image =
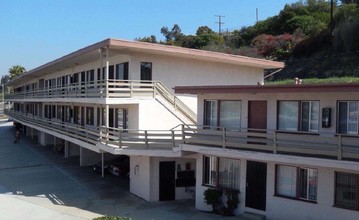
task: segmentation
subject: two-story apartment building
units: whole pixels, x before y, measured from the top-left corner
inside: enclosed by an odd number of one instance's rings
[[[12,80],[6,85],[12,88],[12,92],[6,95],[6,101],[11,103],[12,108],[6,112],[18,123],[23,124],[26,135],[39,141],[42,146],[63,147],[65,157],[78,157],[80,166],[91,165],[96,163],[118,155],[126,155],[130,157],[130,191],[136,195],[150,201],[190,198],[194,191],[194,176],[196,172],[196,157],[191,154],[175,150],[183,137],[180,124],[184,125],[195,124],[197,120],[197,95],[180,94],[176,96],[172,88],[176,86],[221,85],[255,85],[263,81],[264,69],[277,69],[283,67],[283,63],[232,55],[162,45],[111,39],[107,39],[84,48],[36,68]]]
[[[198,122],[196,126],[183,127],[183,141],[178,150],[189,154],[196,159],[196,208],[203,210],[212,210],[204,201],[204,191],[209,188],[238,190],[240,202],[236,213],[249,212],[264,216],[268,219],[321,219],[325,220],[348,219],[359,219],[359,84],[324,84],[322,85],[261,85],[215,86],[186,86],[174,88],[177,93],[198,95]]]

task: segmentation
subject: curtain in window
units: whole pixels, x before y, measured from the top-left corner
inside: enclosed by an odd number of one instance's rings
[[[356,196],[357,188],[355,187],[359,187],[356,184],[356,176],[351,174],[340,173],[336,173],[335,194],[335,205],[347,208],[354,209],[358,198]]]
[[[339,119],[338,127],[338,131],[339,133],[352,134],[358,134],[358,116],[359,112],[358,105],[359,102],[355,101],[350,101],[348,102],[339,102],[339,110],[338,121]]]
[[[230,159],[224,158],[220,158],[219,161],[219,185],[221,188],[234,189],[235,189],[239,190],[240,184],[239,179],[240,181],[240,160]]]
[[[315,169],[300,169],[300,173],[299,192],[299,197],[302,198],[315,201],[317,196],[317,170]]]
[[[240,101],[220,101],[220,117],[219,126],[224,127],[229,130],[239,130],[240,128]]]
[[[298,107],[299,103],[294,101],[281,101],[279,102],[278,129],[282,130],[295,131],[299,130],[298,129]]]
[[[288,166],[279,165],[277,166],[276,175],[276,194],[286,196],[292,197],[296,197],[296,192],[297,172],[297,168]]]
[[[217,126],[217,101],[211,100],[207,101],[205,101],[205,118],[204,125],[211,126]]]
[[[358,102],[352,101],[350,103],[349,101],[348,124],[348,134],[358,134]]]
[[[318,132],[319,128],[319,102],[317,101],[303,101],[301,104],[302,108],[301,109],[301,130],[303,131]]]
[[[348,113],[347,106],[347,102],[339,102],[339,112],[338,121],[339,119],[338,128],[338,132],[341,133],[347,133],[347,111]]]
[[[217,185],[216,181],[217,177],[217,158],[215,157],[211,157],[205,156],[204,159],[204,184],[212,186],[216,186]]]

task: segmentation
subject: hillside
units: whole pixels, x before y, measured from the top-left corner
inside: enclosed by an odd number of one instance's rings
[[[286,63],[285,69],[267,80],[271,81],[290,79],[295,77],[304,78],[321,78],[351,76],[359,77],[359,5],[357,0],[334,1],[332,6],[331,1],[319,0],[306,0],[286,5],[277,15],[258,22],[254,26],[242,27],[241,29],[219,34],[206,26],[199,26],[195,35],[183,35],[180,26],[176,23],[172,28],[162,27],[161,32],[166,39],[157,43],[156,36],[145,37],[135,39],[140,41],[192,48],[247,56],[272,60],[282,61]]]

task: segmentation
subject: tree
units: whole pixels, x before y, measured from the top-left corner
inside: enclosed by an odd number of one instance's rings
[[[158,43],[156,39],[156,36],[152,35],[149,37],[137,38],[134,40],[142,42],[154,43]]]
[[[1,81],[0,84],[2,85],[7,83],[10,79],[9,75],[4,75],[1,77]]]
[[[26,72],[26,69],[23,67],[19,65],[16,65],[12,66],[9,70],[10,80],[15,78],[20,75]]]
[[[170,30],[169,31],[168,27],[163,27],[161,28],[161,32],[166,39],[166,44],[173,45],[180,45],[180,41],[183,36],[185,36],[181,33],[181,29],[178,24],[174,24],[173,28]]]

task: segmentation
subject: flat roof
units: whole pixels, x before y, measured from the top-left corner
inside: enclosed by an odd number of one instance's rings
[[[338,84],[299,84],[277,85],[244,85],[208,86],[179,86],[175,87],[175,93],[186,94],[205,94],[214,93],[218,94],[225,93],[283,93],[314,93],[349,92],[359,92],[359,83],[342,83]]]
[[[115,51],[121,51],[125,54],[131,52],[145,53],[154,54],[184,58],[203,60],[211,62],[225,63],[229,64],[254,67],[266,69],[277,69],[284,68],[284,63],[280,62],[254,58],[243,56],[221,53],[173,46],[143,42],[114,39],[109,38],[78,50],[33,69],[17,77],[7,84],[12,84],[12,82],[30,75],[44,75],[51,72],[67,68],[73,67],[84,62],[91,62],[99,59],[99,49],[104,48],[108,48]]]

